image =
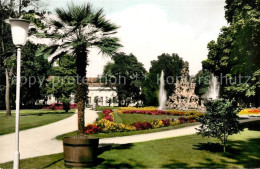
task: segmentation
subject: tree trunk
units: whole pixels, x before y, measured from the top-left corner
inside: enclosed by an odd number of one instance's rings
[[[5,68],[6,85],[5,96],[6,113],[6,116],[11,116],[10,101],[10,84],[9,77],[9,73],[7,68]]]
[[[226,152],[226,134],[224,133],[223,146],[223,151]]]
[[[85,118],[85,112],[84,112],[87,99],[87,91],[86,74],[87,58],[86,45],[80,45],[82,46],[77,46],[75,49],[76,58],[77,74],[76,96],[76,100],[78,109],[78,134],[80,135],[84,134],[84,129],[85,121],[84,116]]]

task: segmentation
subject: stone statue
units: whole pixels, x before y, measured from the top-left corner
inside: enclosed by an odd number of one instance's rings
[[[204,105],[199,105],[199,98],[194,92],[196,84],[195,85],[194,80],[189,81],[189,64],[188,62],[184,62],[184,65],[181,71],[181,79],[178,79],[175,84],[175,90],[171,96],[169,96],[169,98],[166,104],[168,108],[175,109],[185,110],[188,109],[196,109],[200,107],[204,107]]]

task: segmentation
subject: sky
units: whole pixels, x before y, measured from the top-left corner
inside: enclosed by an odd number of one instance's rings
[[[225,0],[76,0],[72,3],[79,4],[88,2],[92,3],[94,8],[98,9],[102,7],[107,18],[120,27],[116,35],[123,46],[119,51],[127,54],[132,53],[137,57],[138,61],[142,63],[148,72],[151,65],[151,60],[157,60],[157,57],[163,53],[176,53],[185,60],[189,62],[190,75],[195,75],[198,71],[202,69],[201,61],[206,60],[208,51],[207,44],[212,40],[216,40],[220,32],[221,27],[228,26],[224,16],[225,12],[224,10]],[[88,59],[89,63],[87,70],[87,77],[95,77],[102,74],[104,65],[111,60],[110,58],[100,55],[97,49],[91,49],[90,54]],[[48,10],[54,11],[55,8],[60,7],[66,8],[66,6],[71,0],[49,0]]]

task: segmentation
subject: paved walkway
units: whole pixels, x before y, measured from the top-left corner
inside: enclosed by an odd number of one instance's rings
[[[63,147],[61,141],[56,140],[55,137],[62,134],[77,130],[77,114],[75,114],[70,117],[60,121],[51,124],[36,128],[20,131],[20,147],[21,159],[45,155],[58,153],[63,152]],[[199,125],[194,126],[177,129],[159,132],[129,136],[117,137],[100,139],[100,144],[120,144],[133,143],[152,140],[159,139],[182,136],[196,133],[196,129]],[[0,136],[0,163],[8,162],[13,160],[14,146],[14,134],[8,134],[6,135]],[[97,113],[93,110],[87,109],[86,118],[86,123],[90,123],[94,122],[97,117]],[[244,121],[260,119],[260,118],[251,118],[243,121]]]
[[[59,153],[63,151],[62,142],[55,139],[55,137],[59,135],[63,134],[77,130],[77,113],[67,118],[60,121],[56,122],[43,126],[26,130],[20,131],[20,155],[21,159],[50,154]],[[7,135],[0,136],[0,163],[8,162],[13,160],[14,156],[14,149],[15,137],[14,133],[6,134]],[[90,109],[86,109],[85,117],[86,121],[86,124],[94,122],[98,116],[96,112]]]

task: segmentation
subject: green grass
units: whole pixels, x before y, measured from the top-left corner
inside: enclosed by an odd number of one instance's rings
[[[97,111],[101,111],[105,109],[118,109],[120,107],[114,106],[115,107],[109,106],[111,107],[107,106],[99,106],[94,109]]]
[[[260,130],[259,125],[255,128],[247,129],[240,133],[229,137],[227,152],[224,154],[218,140],[211,138],[203,138],[197,135],[191,135],[173,138],[131,144],[121,145],[113,145],[100,148],[98,159],[98,164],[94,168],[190,168],[188,167],[197,168],[256,168],[260,166]],[[21,160],[20,164],[21,168],[65,168],[64,166],[63,153]],[[12,162],[0,165],[1,168],[12,168]]]
[[[20,113],[20,130],[23,130],[48,124],[54,122],[61,120],[70,116],[75,112],[75,110],[71,110],[67,113],[66,113],[62,110],[52,110],[38,109],[34,110],[30,109],[31,110],[21,110]],[[1,110],[0,113],[0,135],[11,133],[15,131],[15,111],[12,111],[12,116],[10,117],[6,117],[5,115],[5,111]]]
[[[117,123],[122,123],[128,125],[138,122],[148,122],[159,119],[176,119],[177,121],[178,117],[178,116],[161,115],[153,115],[137,114],[126,114],[114,113],[115,117],[114,115],[114,121]]]
[[[178,116],[158,115],[153,115],[133,114],[126,114],[114,113],[114,121],[117,123],[121,123],[129,125],[133,123],[140,122],[145,122],[160,119],[174,119],[172,118],[178,119]],[[90,135],[96,137],[101,138],[105,138],[123,136],[127,136],[132,135],[149,133],[163,131],[191,126],[199,124],[200,123],[186,123],[188,124],[184,124],[173,126],[163,127],[154,129],[144,130],[133,131],[123,132],[100,133],[96,134],[92,134]],[[67,137],[77,135],[77,131],[73,131],[75,132],[72,132],[57,136],[56,139],[61,140],[65,137]],[[103,118],[104,115],[100,112],[97,114],[99,115],[98,120]]]

